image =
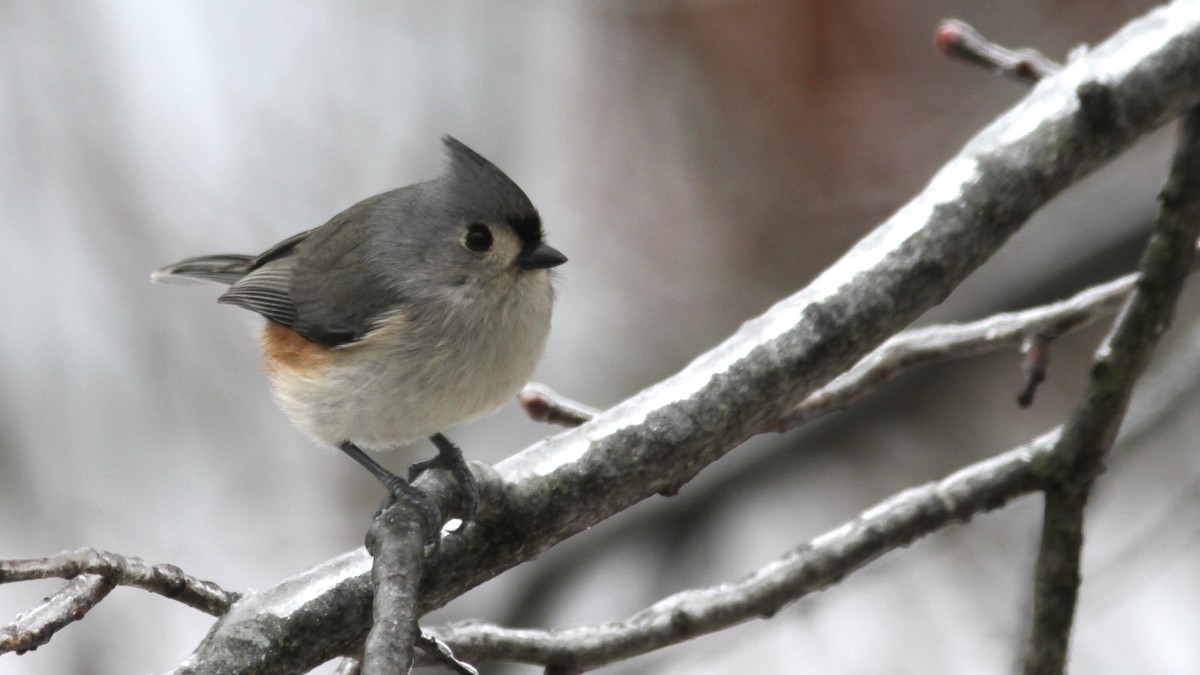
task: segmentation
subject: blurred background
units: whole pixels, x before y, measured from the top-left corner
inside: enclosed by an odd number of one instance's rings
[[[961,17],[1004,45],[1035,47],[1058,60],[1077,44],[1098,42],[1154,3],[1127,1],[680,0],[541,2],[30,2],[0,1],[0,358],[0,558],[27,557],[90,545],[170,564],[234,590],[261,588],[360,544],[382,489],[351,461],[304,438],[275,407],[259,364],[256,315],[216,303],[217,288],[151,286],[148,272],[184,257],[213,252],[257,252],[366,196],[434,176],[443,164],[439,135],[452,133],[509,172],[541,209],[552,244],[565,252],[553,335],[536,379],[589,404],[605,407],[672,373],[781,297],[796,290],[916,192],[972,134],[1024,95],[1022,86],[938,57],[931,43],[939,19]],[[473,591],[424,621],[480,618],[518,626],[563,627],[622,618],[673,591],[735,579],[895,493],[1026,441],[1067,417],[1081,391],[1101,326],[1056,343],[1049,377],[1031,410],[1017,409],[1018,356],[1005,353],[929,369],[897,381],[869,400],[800,431],[758,438],[703,472],[676,497],[646,502]],[[1032,497],[899,551],[775,616],[607,668],[604,673],[1005,673],[1013,670],[1025,635],[1041,500]],[[1200,665],[1200,468],[1196,463],[1197,293],[1192,291],[1152,369],[1125,436],[1092,502],[1072,669],[1081,673],[1193,673]],[[925,322],[970,319],[1055,299],[1132,269],[1148,230],[1171,147],[1166,129],[1053,202]],[[183,659],[211,626],[211,617],[138,590],[118,589],[86,618],[28,656],[0,655],[0,674],[163,672]],[[470,457],[494,463],[551,432],[510,406],[496,416],[451,431]],[[0,586],[0,624],[33,606],[60,582]],[[532,667],[485,665],[486,673],[537,673]]]

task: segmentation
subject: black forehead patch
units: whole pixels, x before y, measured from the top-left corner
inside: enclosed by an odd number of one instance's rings
[[[520,238],[525,248],[532,248],[542,243],[543,239],[542,223],[539,215],[535,210],[524,214],[506,217],[506,222],[510,225]]]

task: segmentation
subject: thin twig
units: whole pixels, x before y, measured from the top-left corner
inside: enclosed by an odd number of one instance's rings
[[[239,597],[238,593],[224,590],[213,582],[201,580],[186,574],[177,566],[169,564],[151,565],[139,558],[91,548],[84,548],[47,557],[11,560],[0,560],[0,584],[39,579],[56,578],[71,579],[83,574],[92,574],[104,577],[119,586],[131,586],[164,596],[214,616],[221,616]]]
[[[461,675],[479,675],[478,671],[472,666],[458,659],[449,646],[435,635],[421,630],[416,641],[416,645],[429,655],[430,659],[443,665]]]
[[[80,620],[116,586],[106,577],[94,574],[82,574],[72,579],[42,604],[0,629],[0,654],[9,652],[24,653],[47,643],[56,632],[75,621]]]
[[[480,622],[465,622],[435,628],[430,631],[455,648],[455,652],[474,661],[501,660],[534,663],[576,673],[710,633],[751,618],[768,618],[785,605],[835,583],[880,556],[953,523],[965,521],[982,512],[1000,507],[1013,499],[1041,488],[1036,467],[1047,461],[1059,435],[1055,429],[1025,445],[968,467],[942,480],[908,489],[862,513],[858,518],[815,539],[736,582],[679,592],[620,622],[558,630],[513,629]]]
[[[1155,230],[1140,260],[1141,279],[1106,340],[1096,352],[1088,391],[1065,427],[1056,451],[1056,459],[1043,469],[1051,483],[1046,495],[1043,528],[1034,588],[1034,613],[1025,655],[1025,675],[1057,675],[1065,671],[1071,630],[1080,581],[1079,565],[1083,538],[1083,513],[1093,481],[1103,471],[1105,459],[1117,433],[1136,382],[1144,370],[1150,354],[1171,321],[1175,304],[1192,263],[1194,243],[1200,231],[1200,108],[1185,114],[1171,171],[1160,196],[1162,203]]]
[[[1011,50],[989,41],[971,26],[959,20],[951,19],[943,22],[935,31],[935,45],[943,55],[986,68],[1027,84],[1033,84],[1060,71],[1062,66],[1032,49]]]
[[[1022,382],[1016,398],[1019,407],[1026,408],[1032,404],[1037,388],[1045,379],[1049,363],[1050,345],[1060,335],[1054,328],[1043,326],[1034,330],[1030,330],[1023,339],[1020,347],[1022,358],[1021,368],[1022,372]]]
[[[905,330],[892,337],[846,372],[813,393],[771,428],[778,431],[789,430],[862,399],[879,388],[882,384],[919,367],[1021,345],[1031,330],[1063,336],[1116,311],[1136,285],[1139,275],[1131,274],[1084,290],[1065,300],[1015,312],[997,314],[977,321],[960,324],[943,324]]]
[[[530,382],[524,387],[518,398],[520,404],[530,418],[534,420],[569,427],[579,426],[596,416],[600,411],[584,404],[564,397],[543,384]]]

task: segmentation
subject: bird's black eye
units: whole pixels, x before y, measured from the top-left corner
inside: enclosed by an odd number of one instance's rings
[[[464,242],[468,249],[475,252],[485,252],[489,250],[493,243],[493,236],[490,230],[487,226],[480,223],[474,223],[469,226]]]

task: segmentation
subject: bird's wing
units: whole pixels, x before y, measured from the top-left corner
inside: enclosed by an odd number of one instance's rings
[[[380,195],[354,205],[324,225],[283,240],[256,258],[251,272],[232,286],[218,301],[240,306],[293,329],[308,339],[327,346],[336,346],[357,340],[374,328],[378,317],[395,304],[396,294],[381,288],[377,279],[371,275],[366,263],[368,254],[365,220]]]
[[[379,316],[395,307],[399,299],[399,294],[387,288],[374,270],[381,252],[373,249],[370,233],[374,227],[372,207],[377,201],[377,197],[356,204],[334,218],[297,249],[296,262],[292,275],[290,290],[296,313],[296,318],[293,328],[310,339],[333,347],[359,339],[376,327]]]
[[[270,320],[291,327],[295,324],[297,314],[290,290],[293,269],[296,262],[296,247],[309,238],[315,230],[308,230],[284,239],[253,259],[248,266],[249,272],[233,283],[228,291],[218,298],[218,302],[239,306],[258,313]]]
[[[218,298],[218,302],[239,306],[258,313],[270,320],[291,327],[296,323],[296,309],[290,293],[290,284],[294,259],[286,257],[270,262],[254,270],[233,284],[228,291]]]

